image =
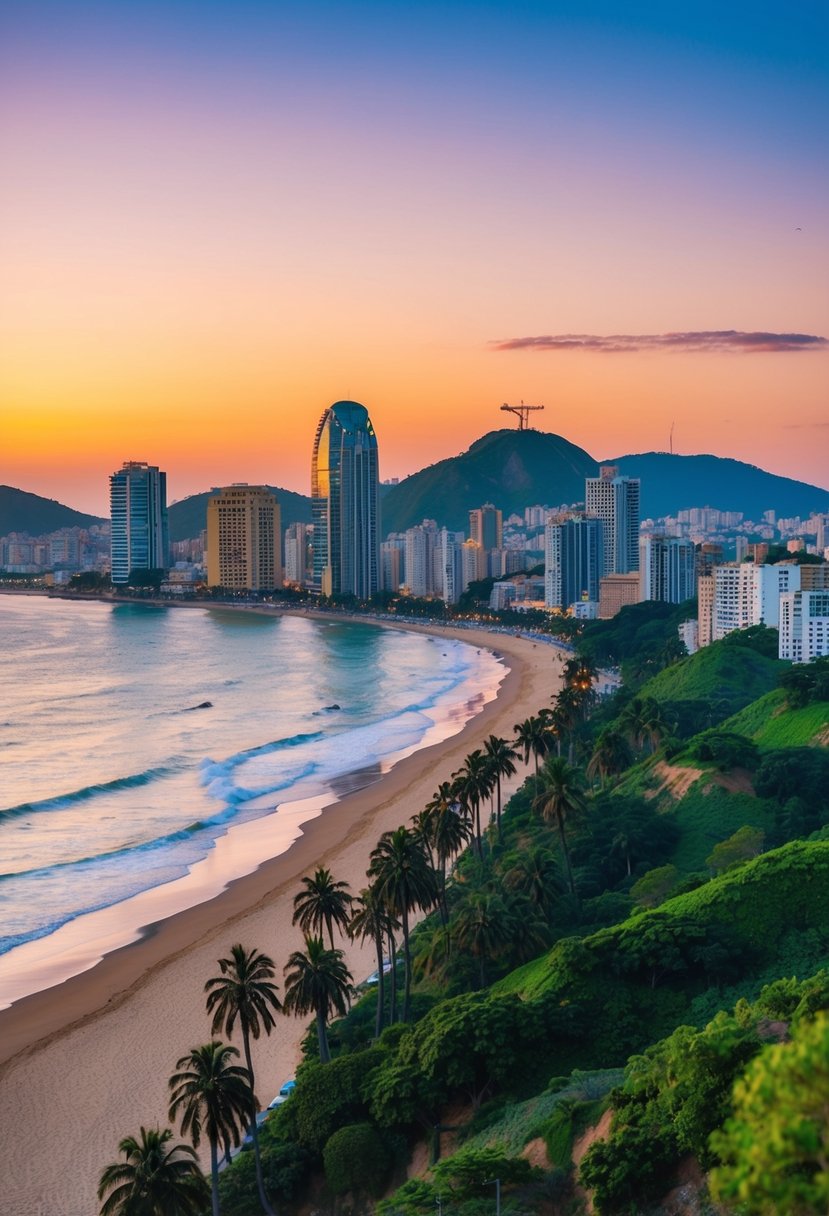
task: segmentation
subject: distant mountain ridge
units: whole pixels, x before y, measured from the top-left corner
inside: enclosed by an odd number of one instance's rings
[[[597,461],[588,452],[558,435],[531,430],[500,429],[482,436],[464,452],[433,464],[393,486],[382,488],[382,534],[404,531],[428,517],[454,531],[468,531],[468,511],[490,501],[507,515],[534,504],[556,505],[584,501],[584,478],[597,475],[601,463],[617,465],[622,473],[642,478],[642,518],[655,518],[693,507],[709,506],[725,511],[741,511],[748,519],[760,520],[764,511],[772,508],[782,517],[798,516],[805,518],[817,511],[829,511],[829,490],[768,472],[741,461],[709,455],[676,455],[658,452],[624,455]],[[103,520],[81,513],[52,500],[9,487],[0,487],[0,536],[15,531],[38,535],[66,526],[88,527]],[[183,499],[169,507],[170,539],[181,540],[197,537],[206,525],[206,506],[213,489]],[[281,505],[281,527],[297,522],[311,523],[311,497],[271,486]]]
[[[108,522],[107,519],[80,512],[51,499],[9,486],[0,485],[0,537],[13,532],[26,533],[31,537],[41,536],[63,528],[77,527],[86,528]]]

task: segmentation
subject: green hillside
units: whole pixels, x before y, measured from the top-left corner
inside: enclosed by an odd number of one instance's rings
[[[13,532],[27,533],[31,538],[44,535],[62,528],[73,527],[87,528],[107,522],[102,518],[77,511],[54,500],[4,485],[0,487],[0,537]]]
[[[687,701],[706,702],[710,705],[714,720],[719,721],[776,688],[780,673],[786,665],[781,661],[768,658],[753,649],[731,642],[721,642],[701,649],[697,653],[666,668],[648,681],[639,692],[642,697],[649,697],[661,703]]]
[[[785,692],[781,689],[776,689],[747,706],[722,724],[724,729],[743,734],[755,741],[761,749],[807,746],[819,742],[826,743],[829,732],[829,702],[823,701],[794,709],[787,707]]]
[[[215,491],[209,490],[186,498],[170,506],[168,511],[170,536],[171,542],[196,538],[206,526],[207,501]],[[285,489],[269,486],[268,488],[278,497],[281,510],[281,526],[283,530],[291,524],[298,522],[311,523],[311,502],[310,498]]]

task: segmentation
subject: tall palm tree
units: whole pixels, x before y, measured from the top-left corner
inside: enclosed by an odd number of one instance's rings
[[[585,803],[579,772],[559,757],[549,757],[542,768],[540,776],[540,789],[533,802],[534,809],[541,814],[544,820],[557,826],[566,865],[570,892],[575,897],[575,887],[566,832],[566,822],[583,811]]]
[[[501,779],[516,774],[516,766],[514,762],[518,757],[516,750],[504,739],[491,734],[484,744],[484,752],[489,761],[490,771],[494,777],[497,797],[496,816],[498,840],[501,841]]]
[[[250,1077],[247,1070],[230,1062],[240,1054],[235,1047],[213,1040],[208,1044],[195,1048],[176,1062],[177,1071],[169,1080],[170,1095],[169,1118],[174,1121],[180,1113],[182,1134],[189,1135],[196,1150],[204,1132],[210,1147],[213,1216],[219,1216],[218,1167],[220,1145],[225,1155],[229,1155],[231,1147],[240,1141],[240,1129],[245,1126],[250,1106]]]
[[[326,949],[322,937],[305,937],[305,952],[297,951],[291,954],[285,968],[285,987],[284,1010],[297,1016],[306,1016],[313,1012],[316,1021],[321,1062],[328,1063],[331,1058],[327,1035],[327,1021],[332,1012],[344,1017],[350,1002],[352,977],[345,964],[343,952],[337,949]]]
[[[504,884],[508,890],[520,892],[528,898],[546,920],[550,921],[563,886],[560,869],[554,853],[542,845],[538,845],[520,854],[513,866],[504,874]]]
[[[370,858],[369,877],[373,880],[378,896],[391,912],[400,917],[403,937],[404,959],[404,985],[403,1022],[407,1021],[409,1015],[411,984],[411,957],[409,935],[409,915],[416,908],[426,910],[434,905],[437,895],[435,875],[421,843],[414,833],[402,826],[392,832],[387,832],[382,835]]]
[[[445,925],[448,918],[447,896],[447,869],[450,859],[460,852],[471,836],[471,825],[461,814],[460,804],[451,792],[451,783],[445,781],[425,809],[430,842],[436,856],[440,886],[439,899],[442,919]]]
[[[397,924],[372,886],[361,891],[354,903],[348,931],[351,940],[359,939],[364,942],[370,938],[375,945],[377,964],[378,986],[375,1027],[375,1038],[379,1038],[382,1028],[385,1000],[384,943],[389,930],[393,930]]]
[[[579,725],[583,721],[585,706],[585,694],[574,685],[565,685],[556,697],[553,718],[560,728],[562,733],[566,733],[568,738],[568,760],[571,766],[574,762],[575,740],[576,731]]]
[[[480,807],[482,801],[490,795],[494,788],[495,781],[486,756],[480,749],[476,749],[467,756],[461,769],[454,774],[454,789],[462,804],[466,806],[474,819],[476,846],[479,856],[482,855]]]
[[[587,776],[591,778],[598,776],[602,786],[610,775],[620,773],[632,763],[633,757],[626,735],[621,731],[608,727],[600,733],[586,768]]]
[[[101,1174],[97,1197],[102,1203],[100,1216],[200,1216],[210,1195],[210,1189],[199,1167],[195,1150],[188,1145],[172,1143],[173,1133],[171,1129],[147,1129],[141,1126],[138,1138],[128,1136],[121,1140],[118,1147],[124,1158],[108,1165]]]
[[[531,716],[520,723],[516,723],[513,728],[515,732],[515,744],[522,749],[524,764],[529,763],[530,757],[534,759],[535,774],[537,778],[539,767],[539,758],[546,755],[550,747],[550,737],[548,729],[549,719],[546,710],[539,714]]]
[[[486,985],[487,962],[495,960],[506,951],[510,942],[512,926],[506,905],[500,895],[494,892],[475,892],[464,900],[453,917],[452,934],[458,948],[469,953],[478,963],[480,988]]]
[[[327,868],[319,867],[312,877],[305,876],[302,880],[303,888],[294,898],[294,912],[292,922],[299,925],[305,935],[322,935],[324,926],[328,931],[331,950],[334,950],[333,925],[337,925],[343,933],[347,931],[352,897],[348,890],[348,883],[335,881]]]
[[[214,1035],[222,1029],[231,1039],[237,1019],[241,1030],[245,1061],[250,1080],[250,1098],[249,1127],[253,1141],[256,1177],[260,1201],[267,1216],[274,1216],[264,1189],[254,1094],[255,1082],[250,1043],[251,1037],[258,1040],[262,1031],[268,1036],[275,1025],[274,1013],[282,1009],[273,978],[275,974],[274,960],[254,949],[248,951],[240,943],[231,947],[230,957],[218,960],[221,975],[208,980],[205,985],[207,1013],[213,1015],[211,1031]]]

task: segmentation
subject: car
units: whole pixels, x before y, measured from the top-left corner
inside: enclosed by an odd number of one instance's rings
[[[278,1093],[269,1104],[267,1110],[269,1111],[274,1109],[286,1101],[293,1091],[296,1085],[296,1081],[292,1079],[285,1082]]]

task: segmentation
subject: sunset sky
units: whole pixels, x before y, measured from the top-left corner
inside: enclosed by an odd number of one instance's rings
[[[347,396],[368,406],[379,438],[382,477],[405,476],[505,424],[501,402],[544,403],[539,429],[560,433],[598,458],[666,447],[674,421],[674,450],[733,456],[829,487],[829,21],[824,0],[771,3],[468,2],[190,2],[7,0],[0,22],[0,480],[96,512],[107,510],[107,476],[126,459],[145,459],[167,469],[170,499],[231,481],[268,482],[308,493],[313,432],[324,407]]]

